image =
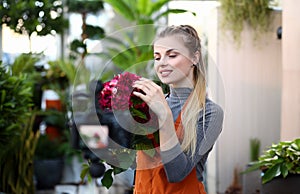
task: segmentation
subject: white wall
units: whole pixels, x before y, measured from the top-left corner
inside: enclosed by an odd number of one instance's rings
[[[275,19],[270,29],[267,33],[262,35],[257,45],[253,44],[252,34],[248,27],[242,32],[242,41],[239,49],[228,36],[224,35],[224,31],[220,28],[218,31],[218,47],[217,52],[218,57],[217,61],[221,74],[222,72],[225,88],[225,102],[226,106],[225,111],[225,116],[224,129],[219,140],[218,159],[218,181],[217,190],[221,193],[225,191],[232,181],[234,168],[238,167],[241,171],[249,161],[249,139],[255,137],[260,138],[263,149],[275,142],[279,141],[280,137],[281,93],[281,78],[282,74],[281,61],[281,40],[277,40],[276,33],[277,27],[281,25],[281,12],[274,12]],[[219,25],[221,22],[221,14],[219,14]]]
[[[300,82],[300,30],[299,13],[300,1],[298,0],[283,1],[283,13],[282,17],[283,21],[282,53],[283,72],[282,93],[282,113],[281,117],[282,121],[281,128],[281,140],[291,140],[295,138],[299,138],[300,136]]]

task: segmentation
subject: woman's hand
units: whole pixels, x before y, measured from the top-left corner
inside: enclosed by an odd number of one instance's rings
[[[166,120],[167,117],[172,116],[171,110],[170,109],[165,98],[165,96],[162,90],[162,88],[152,81],[148,79],[144,78],[140,78],[140,79],[134,82],[133,87],[141,90],[145,93],[144,94],[136,91],[133,92],[133,94],[145,101],[149,107],[158,117],[160,121],[160,124],[162,124],[161,122]]]
[[[173,118],[171,110],[168,105],[161,87],[156,84],[152,81],[144,78],[142,78],[139,80],[134,82],[133,87],[136,88],[141,89],[144,93],[145,94],[138,92],[133,92],[133,94],[145,101],[150,108],[157,116],[159,120],[159,124],[160,148],[163,151],[168,150],[172,148],[179,143],[175,130]]]

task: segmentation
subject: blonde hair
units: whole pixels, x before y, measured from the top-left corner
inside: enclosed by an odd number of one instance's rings
[[[182,123],[184,132],[184,136],[181,145],[182,149],[186,152],[190,152],[192,157],[196,154],[197,138],[197,132],[199,113],[202,108],[205,114],[206,85],[206,77],[204,63],[202,58],[201,49],[201,42],[197,32],[194,28],[188,25],[181,25],[177,26],[170,26],[166,28],[161,32],[157,35],[157,39],[162,38],[168,36],[173,36],[173,35],[182,37],[184,43],[186,47],[190,52],[190,57],[194,57],[198,51],[199,57],[197,64],[192,64],[194,65],[193,72],[193,82],[194,88],[182,113]],[[203,116],[203,129],[204,131],[205,116]]]

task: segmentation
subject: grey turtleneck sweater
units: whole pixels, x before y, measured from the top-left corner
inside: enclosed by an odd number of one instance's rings
[[[185,178],[196,166],[197,175],[198,181],[203,181],[203,173],[205,165],[209,152],[210,152],[222,129],[223,117],[223,111],[221,107],[206,97],[206,103],[205,118],[203,121],[203,110],[199,110],[199,118],[197,128],[197,136],[196,155],[193,157],[188,153],[183,152],[179,144],[178,144],[169,150],[160,152],[165,171],[169,182],[179,182]],[[181,109],[192,91],[192,89],[188,88],[170,88],[170,95],[166,99],[171,110],[175,121],[180,113]],[[204,128],[203,130],[203,122],[205,119]]]

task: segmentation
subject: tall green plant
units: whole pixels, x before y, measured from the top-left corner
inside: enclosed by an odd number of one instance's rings
[[[89,14],[95,14],[102,10],[104,8],[102,0],[91,0],[87,1],[77,0],[66,0],[66,4],[68,8],[68,12],[74,13],[78,13],[80,14],[82,19],[81,34],[81,39],[76,39],[72,41],[70,45],[71,53],[71,58],[77,58],[77,55],[81,55],[82,60],[83,59],[87,53],[87,49],[85,41],[85,39],[89,38],[90,39],[96,39],[103,38],[104,36],[104,29],[99,26],[95,25],[88,24],[86,21],[88,13]]]
[[[176,14],[188,12],[188,10],[180,9],[170,9],[167,4],[172,0],[159,0],[155,1],[149,0],[104,0],[104,2],[109,4],[114,10],[118,14],[136,26],[131,28],[121,29],[124,33],[119,35],[118,39],[114,39],[111,37],[106,37],[105,40],[110,41],[115,46],[107,49],[99,55],[104,56],[109,60],[112,60],[113,64],[121,71],[128,70],[128,69],[141,75],[146,71],[148,63],[147,62],[153,58],[153,54],[151,44],[154,38],[158,26],[157,21],[169,14]],[[190,12],[194,15],[196,13]]]
[[[260,149],[260,140],[257,138],[254,138],[250,139],[250,160],[251,162],[258,161]]]
[[[32,111],[33,104],[32,103],[32,84],[27,80],[27,76],[23,74],[12,76],[10,71],[6,69],[3,65],[0,65],[0,112],[1,116],[0,121],[0,178],[0,191],[12,193],[30,194],[34,192],[33,175],[33,157],[37,138],[32,129],[33,122],[35,117]]]

